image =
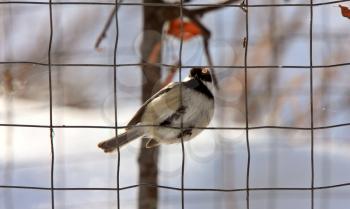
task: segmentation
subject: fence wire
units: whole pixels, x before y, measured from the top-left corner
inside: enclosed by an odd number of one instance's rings
[[[50,34],[49,38],[48,57],[48,63],[49,79],[48,77],[49,83],[49,101],[50,109],[49,113],[50,123],[50,130],[51,160],[51,171],[50,175],[51,185],[51,208],[55,208],[54,183],[54,164],[55,160],[54,143],[54,130],[52,126],[53,126],[53,100],[52,96],[53,92],[52,87],[52,73],[51,58],[51,54],[53,39],[53,34],[54,30],[53,29],[52,0],[49,0],[49,16],[50,20],[49,22]]]
[[[196,191],[207,192],[246,192],[246,208],[250,209],[250,191],[310,191],[311,195],[311,209],[314,209],[314,192],[317,190],[327,190],[335,188],[350,186],[350,182],[339,184],[323,186],[315,186],[314,145],[314,130],[329,129],[340,127],[350,126],[350,123],[337,124],[326,126],[314,126],[314,109],[313,70],[319,68],[334,68],[346,66],[350,66],[350,62],[346,63],[338,63],[330,65],[313,65],[313,21],[314,23],[313,11],[315,7],[340,3],[350,2],[350,0],[344,0],[315,3],[311,0],[307,3],[264,4],[249,4],[249,0],[245,0],[242,5],[202,4],[187,4],[182,0],[178,3],[144,3],[122,2],[101,2],[68,1],[56,2],[51,0],[47,1],[1,1],[0,5],[7,4],[22,4],[47,5],[49,10],[49,24],[50,34],[48,52],[48,62],[20,61],[0,61],[0,65],[11,64],[28,64],[44,66],[48,68],[50,116],[50,125],[14,124],[0,123],[0,127],[11,127],[40,128],[49,129],[49,135],[51,143],[51,187],[38,187],[15,185],[0,185],[0,188],[7,189],[40,190],[51,191],[51,208],[55,209],[55,191],[78,191],[82,190],[91,191],[117,191],[117,208],[120,209],[120,191],[142,187],[154,187],[177,191],[181,191],[181,201],[182,209],[185,209],[185,192],[192,192]],[[97,187],[86,187],[82,188],[76,187],[56,187],[54,184],[54,172],[55,164],[54,141],[53,137],[54,129],[72,129],[76,128],[107,129],[115,129],[115,134],[117,137],[119,128],[128,128],[128,126],[118,126],[117,105],[117,67],[153,65],[164,67],[179,67],[179,80],[182,80],[182,68],[204,67],[208,66],[188,65],[182,65],[183,37],[181,39],[179,54],[179,66],[164,64],[153,64],[144,62],[140,63],[122,64],[117,64],[117,55],[119,36],[119,28],[118,11],[115,15],[115,23],[116,33],[113,64],[104,64],[56,63],[52,63],[51,59],[53,38],[55,34],[53,23],[53,6],[57,6],[61,5],[108,5],[117,7],[121,6],[170,7],[178,8],[180,12],[180,18],[183,19],[183,7],[245,7],[245,41],[244,64],[240,66],[224,65],[217,65],[209,66],[213,68],[244,69],[245,113],[245,127],[194,127],[194,129],[225,130],[245,130],[246,136],[247,159],[246,184],[244,188],[221,189],[201,188],[185,188],[185,150],[183,139],[181,140],[182,150],[181,187],[174,187],[144,183],[137,184],[124,187],[120,187],[120,157],[119,146],[117,151],[118,155],[117,162],[117,188]],[[64,125],[53,125],[53,118],[52,85],[52,67],[56,66],[65,67],[65,66],[78,67],[104,67],[108,68],[113,67],[114,83],[114,126],[100,126],[78,125],[74,126]],[[249,122],[248,99],[248,73],[249,69],[261,69],[259,68],[274,69],[290,68],[293,69],[309,69],[310,113],[311,121],[309,127],[279,126],[250,126]],[[310,11],[309,36],[309,65],[249,65],[248,61],[249,45],[249,12],[250,8],[260,8],[272,7],[309,7]],[[251,154],[249,136],[250,131],[258,129],[271,129],[300,130],[310,132],[311,139],[310,152],[310,160],[311,180],[310,187],[274,187],[258,188],[250,187],[250,162]],[[181,127],[168,127],[176,129],[183,129],[182,124]],[[181,31],[183,31],[183,26],[181,23]]]
[[[248,63],[248,58],[249,38],[249,7],[246,7],[245,14],[245,32],[246,32],[244,40],[244,46],[245,50],[244,55],[244,67],[245,65],[244,72],[244,78],[245,106],[245,130],[247,153],[247,160],[246,181],[246,205],[247,209],[251,208],[250,207],[250,190],[249,192],[250,186],[250,172],[251,154],[250,150],[249,131],[249,113],[248,108],[249,110],[248,103],[248,71],[247,67]],[[245,0],[246,6],[249,6],[249,0]]]

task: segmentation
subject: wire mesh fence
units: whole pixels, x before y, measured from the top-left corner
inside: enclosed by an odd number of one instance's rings
[[[93,191],[116,191],[117,204],[116,208],[122,208],[120,204],[120,192],[134,188],[145,187],[153,187],[181,192],[181,208],[186,208],[185,199],[188,192],[217,192],[222,193],[245,192],[246,202],[246,208],[251,208],[250,201],[250,193],[256,191],[305,191],[310,192],[310,208],[315,208],[314,198],[316,190],[328,190],[340,187],[345,187],[350,186],[350,182],[321,186],[315,186],[315,168],[314,149],[315,145],[314,134],[315,130],[325,130],[350,126],[350,122],[328,125],[316,125],[314,119],[314,93],[314,69],[331,69],[350,66],[349,62],[329,64],[325,65],[314,65],[313,59],[314,55],[314,9],[320,7],[330,5],[336,5],[340,3],[345,3],[350,1],[326,1],[318,2],[311,0],[306,3],[289,3],[289,1],[285,1],[281,3],[269,4],[256,3],[252,4],[251,1],[246,0],[239,5],[233,4],[221,4],[217,3],[213,4],[206,3],[202,4],[186,3],[182,0],[178,3],[154,3],[124,2],[112,1],[108,2],[78,1],[73,2],[63,1],[57,2],[51,0],[47,2],[41,1],[1,1],[0,5],[18,4],[19,5],[46,5],[49,12],[49,27],[50,37],[47,52],[48,62],[0,60],[0,64],[5,65],[28,64],[42,66],[48,68],[49,98],[49,123],[44,125],[6,123],[0,124],[1,127],[13,127],[36,128],[48,129],[51,148],[51,164],[50,177],[51,183],[50,187],[25,186],[17,185],[0,185],[0,188],[5,189],[39,190],[50,191],[51,195],[51,208],[54,209],[56,205],[55,200],[55,193],[58,191],[78,191],[82,190]],[[117,183],[117,187],[101,187],[97,188],[87,187],[59,187],[55,186],[55,162],[54,129],[110,129],[115,130],[115,136],[120,129],[129,127],[118,123],[117,80],[117,70],[121,67],[134,67],[147,66],[149,65],[179,69],[179,76],[178,80],[181,81],[183,77],[182,69],[197,67],[211,67],[218,70],[223,68],[230,69],[244,69],[244,125],[237,127],[193,127],[197,129],[214,130],[240,130],[245,131],[245,143],[247,159],[245,182],[245,187],[241,188],[220,189],[218,188],[190,188],[185,186],[185,156],[186,152],[183,140],[182,141],[181,186],[177,187],[144,183],[121,187],[120,183],[121,153],[118,147],[116,164],[117,170],[117,174],[116,179]],[[62,5],[104,5],[113,7],[126,6],[153,7],[167,7],[179,10],[180,18],[182,20],[181,27],[183,33],[183,24],[185,16],[183,12],[184,7],[192,8],[211,7],[240,8],[244,10],[245,18],[244,22],[245,28],[245,37],[243,42],[244,48],[244,61],[243,65],[186,65],[182,63],[183,43],[183,34],[181,40],[178,54],[179,60],[179,64],[150,63],[143,61],[139,63],[121,64],[117,62],[118,57],[117,53],[119,49],[119,31],[124,29],[119,26],[118,12],[116,12],[114,17],[116,34],[114,42],[113,60],[113,64],[85,63],[54,63],[52,60],[52,53],[53,39],[57,33],[53,20],[54,13],[53,8]],[[88,125],[55,125],[53,121],[54,116],[53,111],[53,98],[52,77],[53,67],[81,67],[92,68],[96,67],[109,68],[113,68],[113,90],[114,122],[114,126]],[[309,64],[305,65],[250,65],[249,61],[250,45],[250,16],[253,8],[262,10],[272,7],[298,7],[307,8],[309,12],[309,36],[307,37],[309,41]],[[250,113],[249,109],[249,70],[253,69],[268,69],[272,70],[281,69],[302,69],[309,70],[308,80],[309,100],[309,112],[310,122],[308,126],[251,125],[249,122]],[[310,153],[310,181],[308,187],[253,187],[250,185],[251,179],[251,158],[252,152],[250,144],[250,134],[252,130],[264,130],[271,129],[303,131],[310,136],[311,141],[309,149]],[[183,127],[170,127],[176,129],[183,129]]]

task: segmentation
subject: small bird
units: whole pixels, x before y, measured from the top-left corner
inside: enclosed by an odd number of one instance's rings
[[[129,123],[126,132],[108,140],[99,143],[98,147],[104,150],[104,152],[113,152],[118,146],[121,147],[139,137],[147,138],[146,148],[150,148],[155,147],[161,144],[166,144],[181,143],[181,139],[187,141],[193,138],[200,133],[203,129],[197,129],[194,127],[207,127],[213,117],[214,109],[214,96],[212,92],[216,86],[215,82],[215,78],[211,73],[208,68],[193,68],[183,82],[174,82],[169,84],[163,88],[146,101],[136,113]],[[183,96],[181,101],[181,90]]]

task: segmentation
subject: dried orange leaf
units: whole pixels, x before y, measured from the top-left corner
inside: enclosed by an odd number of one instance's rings
[[[202,32],[200,28],[196,23],[189,21],[184,21],[183,24],[183,32],[184,30],[183,36],[183,40],[188,40],[194,37],[202,34]],[[174,36],[180,39],[181,37],[181,20],[182,19],[178,18],[171,21],[170,22],[169,27],[167,31],[167,34]]]
[[[341,7],[341,12],[343,16],[349,18],[350,20],[350,9],[349,8],[345,6],[339,5],[340,9]]]

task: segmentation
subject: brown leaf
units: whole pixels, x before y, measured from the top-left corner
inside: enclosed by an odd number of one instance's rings
[[[350,20],[350,9],[349,8],[345,6],[339,5],[340,9],[341,7],[341,12],[343,16],[349,18]]]
[[[192,39],[194,37],[202,34],[202,32],[199,26],[195,23],[191,21],[185,21],[182,23],[180,22],[182,22],[180,18],[178,18],[171,21],[170,22],[168,31],[167,29],[167,34],[170,35],[171,35],[180,39],[181,37],[181,27],[183,27],[183,32],[184,30],[183,37],[182,35],[184,41]]]

